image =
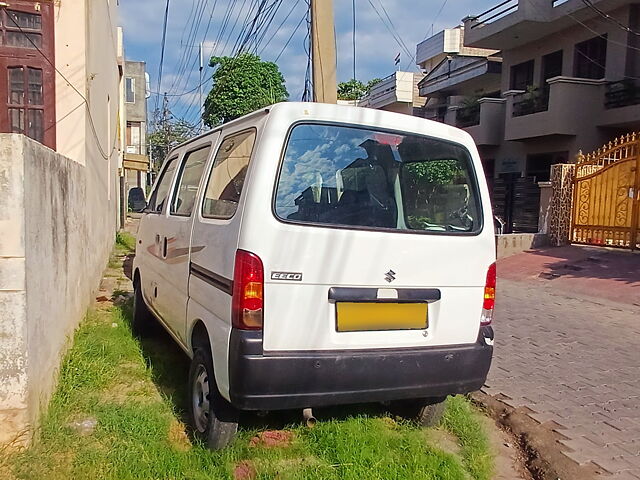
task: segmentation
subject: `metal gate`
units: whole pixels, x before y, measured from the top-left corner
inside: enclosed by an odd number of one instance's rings
[[[640,133],[626,134],[589,155],[578,154],[573,195],[571,242],[576,243],[617,247],[634,249],[640,247]]]

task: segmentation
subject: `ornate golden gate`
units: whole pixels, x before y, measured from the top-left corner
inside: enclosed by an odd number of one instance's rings
[[[580,153],[577,159],[573,193],[574,197],[572,216],[571,242],[578,243],[636,249],[640,244],[640,133],[633,133],[621,137],[590,154],[584,155]]]

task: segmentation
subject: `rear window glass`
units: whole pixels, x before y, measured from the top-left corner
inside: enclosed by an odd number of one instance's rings
[[[477,233],[481,227],[481,215],[478,192],[469,152],[464,147],[445,141],[417,135],[392,133],[353,127],[330,125],[302,124],[294,127],[289,139],[279,177],[275,202],[275,214],[281,219],[295,222],[350,227],[363,227],[417,231],[452,233]]]
[[[205,192],[202,210],[202,217],[209,218],[230,219],[236,212],[252,153],[256,135],[256,130],[250,130],[224,139],[217,152]]]

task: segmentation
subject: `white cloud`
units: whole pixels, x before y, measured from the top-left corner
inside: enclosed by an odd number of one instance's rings
[[[199,82],[198,62],[198,43],[205,41],[205,58],[211,53],[217,55],[229,55],[238,38],[249,11],[257,5],[257,1],[241,2],[229,0],[172,0],[170,6],[161,91],[177,94],[196,88]],[[146,61],[153,91],[157,90],[157,80],[164,11],[164,0],[120,0],[120,19],[125,31],[126,58]],[[370,5],[369,0],[356,0],[357,9],[356,50],[357,77],[364,81],[377,77],[384,77],[395,71],[394,58],[401,48]],[[371,0],[384,18],[380,4],[384,5],[398,33],[413,56],[416,44],[430,34],[433,20],[444,0]],[[280,52],[303,16],[306,6],[304,1],[285,0],[279,9],[270,28],[258,48],[263,59],[273,61]],[[305,20],[284,50],[278,62],[292,100],[299,100],[303,88],[307,57],[303,47],[307,31]],[[338,81],[345,81],[353,77],[352,30],[352,13],[351,2],[334,0],[337,53]],[[500,0],[449,0],[433,27],[435,33],[443,28],[457,25],[468,14],[479,13]],[[172,97],[171,108],[178,117],[198,98],[191,95]],[[414,62],[402,51],[401,69],[415,70]],[[205,67],[205,79],[212,74],[211,68]],[[197,29],[191,20],[201,17]],[[275,31],[288,14],[288,18],[280,30]],[[155,95],[149,104],[152,109],[155,102]],[[198,109],[191,107],[191,115]],[[227,14],[226,28],[222,29]]]

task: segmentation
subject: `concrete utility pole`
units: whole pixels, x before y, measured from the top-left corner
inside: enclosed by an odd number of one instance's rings
[[[336,59],[336,51],[334,25],[333,0],[311,0],[311,32],[313,87],[313,97],[315,102],[337,104]]]
[[[199,131],[201,134],[204,129],[203,116],[204,116],[203,93],[203,71],[204,67],[203,60],[203,44],[202,41],[199,45],[199,58],[200,62],[199,69],[199,94],[200,112]]]

